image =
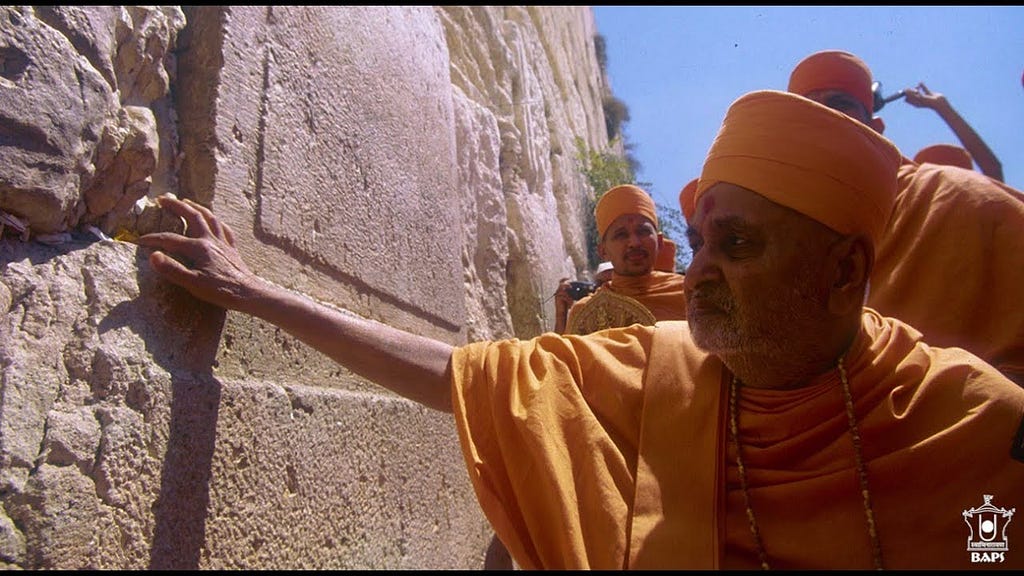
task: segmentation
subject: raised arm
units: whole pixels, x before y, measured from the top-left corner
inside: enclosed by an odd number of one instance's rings
[[[971,155],[983,174],[999,181],[1003,182],[1003,173],[1000,161],[989,147],[970,125],[965,121],[942,94],[930,91],[923,83],[919,83],[917,87],[905,90],[905,101],[912,105],[921,108],[929,108],[935,110],[953,131],[964,147]]]
[[[164,232],[144,235],[137,240],[137,244],[158,249],[149,256],[150,265],[165,279],[184,288],[197,298],[225,308],[258,317],[281,328],[355,373],[403,396],[435,409],[451,413],[451,395],[448,369],[453,347],[445,343],[410,333],[333,308],[264,280],[249,269],[236,249],[233,232],[206,208],[191,201],[162,197],[157,200],[162,207],[183,218],[186,224],[185,235]]]

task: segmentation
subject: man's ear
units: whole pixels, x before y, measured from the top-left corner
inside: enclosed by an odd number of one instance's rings
[[[880,134],[884,134],[884,131],[886,127],[884,120],[881,117],[873,116],[869,124],[874,130]]]
[[[829,261],[834,263],[832,270],[832,276],[829,288],[829,310],[834,314],[842,316],[858,311],[862,308],[874,262],[874,249],[872,241],[865,235],[852,235],[844,238],[834,244],[829,253]]]

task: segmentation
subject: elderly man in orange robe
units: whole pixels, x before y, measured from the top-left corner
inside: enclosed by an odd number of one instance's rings
[[[587,333],[597,329],[627,325],[636,322],[651,324],[658,320],[685,320],[684,276],[674,272],[675,245],[668,242],[658,230],[658,220],[655,203],[647,192],[635,185],[619,185],[608,190],[600,198],[594,211],[599,239],[598,252],[602,259],[613,264],[612,278],[593,293],[574,303],[564,295],[564,285],[556,293],[556,315],[566,314],[565,333]]]
[[[1024,510],[1024,390],[967,350],[930,347],[915,328],[862,306],[896,191],[897,149],[873,130],[811,100],[787,92],[761,91],[745,95],[732,104],[702,168],[688,238],[695,255],[685,279],[689,320],[608,329],[587,335],[544,334],[533,339],[478,342],[456,347],[337,310],[253,275],[234,248],[234,233],[201,205],[167,198],[160,205],[187,220],[187,236],[161,232],[140,237],[139,244],[157,249],[148,259],[158,274],[199,298],[271,322],[365,378],[429,407],[452,412],[470,477],[483,511],[519,566],[526,569],[823,568],[962,569],[985,567],[1024,570],[1024,523],[1011,521],[1015,511]]]
[[[876,247],[876,263],[866,304],[886,315],[897,317],[920,330],[932,345],[962,347],[981,357],[1024,387],[1024,308],[1021,304],[1024,267],[1024,193],[972,170],[937,164],[919,164],[902,156],[896,202],[885,232]],[[791,72],[788,91],[802,95],[840,111],[882,132],[884,125],[875,115],[870,68],[854,54],[830,49],[807,56]]]

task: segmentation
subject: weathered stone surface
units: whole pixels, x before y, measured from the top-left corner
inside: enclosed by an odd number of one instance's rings
[[[561,277],[574,277],[588,268],[582,222],[586,196],[590,194],[575,157],[577,137],[594,150],[608,146],[600,100],[607,83],[600,72],[592,40],[596,33],[590,8],[563,7],[487,7],[445,6],[436,8],[444,26],[451,62],[452,84],[469,100],[493,115],[499,146],[496,166],[466,166],[488,156],[460,149],[459,174],[499,179],[506,209],[480,212],[481,230],[506,228],[508,238],[502,242],[492,241],[500,258],[477,261],[476,277],[505,277],[506,302],[494,302],[492,283],[480,284],[480,292],[471,292],[468,298],[484,304],[480,318],[471,318],[470,325],[495,323],[487,318],[502,317],[506,309],[518,337],[532,336],[554,328],[552,295]],[[481,337],[502,336],[500,322],[494,331],[481,331]],[[474,136],[460,140],[460,146],[475,146]]]
[[[485,107],[468,99],[456,86],[453,91],[458,158],[459,180],[465,193],[459,195],[462,205],[462,221],[459,229],[462,234],[462,258],[467,310],[467,337],[471,341],[512,337],[514,333],[510,314],[506,304],[507,282],[504,267],[499,264],[509,260],[507,208],[499,174],[500,136],[496,119],[493,113]]]
[[[8,569],[12,569],[24,566],[25,560],[26,546],[24,536],[4,511],[0,508],[0,568]]]
[[[581,210],[589,191],[574,159],[576,137],[595,149],[607,144],[600,95],[605,86],[593,51],[593,20],[587,7],[126,7],[0,7],[0,210],[30,222],[29,242],[8,230],[0,240],[0,565],[17,569],[479,569],[492,533],[475,500],[450,416],[423,408],[360,379],[266,322],[209,307],[156,277],[146,264],[147,251],[90,233],[181,229],[182,222],[153,208],[148,198],[167,191],[208,205],[235,230],[237,244],[253,269],[280,284],[347,311],[454,344],[483,339],[532,336],[553,326],[551,296],[559,278],[586,269]],[[23,104],[28,90],[39,95],[34,109]],[[60,242],[39,242],[59,231]]]
[[[182,114],[183,178],[191,196],[211,204],[233,226],[244,248],[260,246],[248,254],[253,268],[277,282],[361,313],[401,324],[441,327],[449,340],[458,340],[466,316],[457,243],[458,204],[452,191],[457,190],[448,61],[437,20],[431,8],[273,7],[217,9],[198,9],[200,26],[185,37],[191,47],[181,52],[183,92],[190,93],[189,115]],[[206,74],[212,51],[223,64],[212,78]],[[208,23],[224,20],[228,35]],[[206,89],[210,84],[221,88],[215,94]]]
[[[0,407],[0,454],[5,481],[2,500],[13,522],[0,525],[0,555],[22,568],[354,568],[475,567],[489,534],[470,489],[450,417],[384,394],[339,395],[317,382],[263,381],[221,381],[209,372],[220,331],[219,312],[189,304],[187,296],[151,277],[134,245],[107,241],[50,247],[6,241],[0,243],[4,263],[0,279],[14,296],[0,333],[5,366]]]
[[[64,6],[20,7],[0,7],[0,61],[4,63],[0,79],[0,161],[6,168],[0,172],[0,210],[28,222],[31,235],[46,237],[76,229],[81,225],[107,226],[128,214],[136,200],[146,196],[157,162],[159,142],[154,114],[149,106],[167,94],[169,78],[164,61],[179,29],[185,24],[180,8]]]

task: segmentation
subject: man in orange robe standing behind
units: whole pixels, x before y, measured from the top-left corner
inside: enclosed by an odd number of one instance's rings
[[[648,324],[663,320],[683,320],[686,316],[683,276],[674,272],[674,244],[666,246],[667,241],[659,231],[655,202],[647,192],[635,185],[618,185],[606,191],[595,206],[595,217],[599,239],[598,252],[602,259],[613,263],[612,278],[593,293],[572,304],[564,295],[564,285],[556,294],[556,315],[568,305],[565,333],[588,333],[597,329],[622,326],[637,322]]]
[[[943,347],[962,346],[996,367],[1024,387],[1024,305],[1020,304],[1024,288],[1024,201],[1023,192],[971,170],[937,164],[919,164],[903,156],[899,171],[899,184],[896,202],[884,234],[876,249],[876,263],[866,304],[885,315],[897,317],[921,331],[929,343]],[[790,76],[788,90],[822,103],[882,132],[885,126],[875,115],[871,72],[867,65],[853,54],[835,49],[812,54],[797,64]]]

